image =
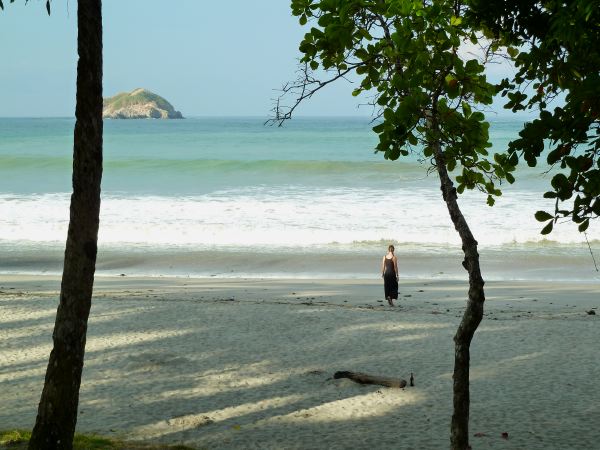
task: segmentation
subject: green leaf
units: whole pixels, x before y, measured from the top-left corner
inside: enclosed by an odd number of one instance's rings
[[[393,161],[397,160],[398,159],[400,155],[400,151],[399,147],[392,147],[394,148],[390,149],[386,156],[387,156],[387,158]]]
[[[470,116],[472,111],[470,105],[466,102],[463,101],[462,104],[462,108],[464,116],[467,118]]]
[[[470,74],[476,74],[480,72],[481,67],[477,61],[478,60],[473,59],[468,61],[467,62],[465,66],[465,71]]]
[[[300,16],[299,21],[300,25],[302,25],[302,26],[306,24],[307,23],[307,19],[306,14],[305,16],[304,14]]]
[[[367,30],[363,28],[359,28],[358,32],[361,37],[369,41],[373,40],[371,34]]]
[[[578,227],[579,232],[583,232],[586,231],[589,225],[589,219],[586,219],[585,221],[581,223]]]
[[[564,190],[568,189],[569,183],[568,179],[567,178],[564,174],[560,173],[554,176],[551,181],[551,185],[558,191]]]
[[[50,7],[50,0],[47,0],[46,3],[46,9],[49,16],[51,12]]]
[[[457,97],[459,92],[459,85],[458,81],[452,74],[448,74],[445,78],[447,88],[448,96],[452,99]]]
[[[472,113],[472,118],[477,121],[479,122],[483,122],[485,119],[485,114],[479,111],[475,111],[477,112]]]
[[[519,53],[519,52],[516,48],[512,47],[508,47],[507,50],[508,55],[513,58],[515,58]]]
[[[310,67],[313,71],[314,70],[318,69],[319,65],[319,63],[318,62],[313,60],[313,61],[310,62]]]
[[[452,26],[457,26],[461,24],[462,22],[462,18],[454,16],[452,16],[450,20],[451,27]]]
[[[537,221],[542,222],[555,218],[552,215],[544,211],[538,211],[535,213],[535,217]]]
[[[383,122],[379,124],[374,126],[372,129],[375,133],[380,133],[384,131],[385,127],[385,122],[384,124]]]
[[[544,235],[546,235],[550,233],[552,231],[553,227],[553,221],[551,221],[541,230],[541,234]]]

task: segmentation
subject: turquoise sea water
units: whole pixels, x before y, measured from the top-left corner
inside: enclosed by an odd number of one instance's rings
[[[414,154],[402,161],[387,161],[373,151],[377,141],[368,119],[346,118],[297,118],[280,128],[265,126],[260,118],[196,118],[174,121],[105,121],[103,197],[100,236],[99,272],[159,275],[277,276],[345,276],[368,277],[377,274],[379,259],[390,241],[397,245],[406,276],[463,277],[459,240],[441,198],[436,174],[427,174],[428,163]],[[73,119],[0,119],[0,272],[58,272],[66,234],[70,189]],[[541,169],[520,169],[516,185],[508,186],[494,208],[485,206],[485,196],[475,192],[464,195],[460,202],[480,245],[483,266],[496,278],[562,278],[589,281],[598,280],[585,239],[571,224],[563,224],[547,239],[543,239],[532,213],[549,205],[541,196],[550,180]],[[522,122],[498,119],[491,124],[494,149],[502,150],[518,130]],[[600,254],[600,229],[588,231],[593,250]]]

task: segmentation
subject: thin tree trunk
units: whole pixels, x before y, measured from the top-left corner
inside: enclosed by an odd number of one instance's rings
[[[66,246],[60,298],[53,335],[53,349],[50,356],[36,420],[29,446],[31,450],[71,449],[76,424],[81,377],[83,366],[88,317],[90,310],[96,259],[100,204],[100,188],[102,173],[102,35],[101,0],[78,0],[78,52],[76,110],[76,120],[74,133],[73,186],[70,209],[70,219]]]
[[[477,243],[457,203],[457,194],[453,183],[447,172],[444,155],[439,140],[434,139],[431,144],[434,150],[434,156],[440,181],[443,198],[446,203],[452,221],[462,241],[462,247],[465,257],[463,264],[469,275],[469,288],[467,305],[461,321],[454,337],[455,347],[455,358],[453,378],[453,414],[451,424],[451,450],[467,450],[469,446],[469,409],[470,405],[469,382],[470,358],[470,344],[475,332],[483,317],[483,307],[485,299],[484,288],[484,281],[481,275]],[[431,130],[434,136],[439,135],[439,126],[437,116],[436,100],[434,101],[430,121]]]

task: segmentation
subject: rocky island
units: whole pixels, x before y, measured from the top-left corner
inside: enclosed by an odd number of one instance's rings
[[[148,118],[161,119],[183,119],[181,112],[175,110],[173,106],[164,98],[145,89],[139,88],[129,93],[120,93],[112,97],[103,100],[103,118],[118,119],[144,119]]]

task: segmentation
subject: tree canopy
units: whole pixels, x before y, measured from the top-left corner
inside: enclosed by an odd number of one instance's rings
[[[478,57],[461,53],[460,49],[468,42],[477,43],[477,37],[466,25],[463,19],[464,7],[453,1],[414,1],[314,0],[292,0],[292,10],[302,24],[314,23],[300,44],[304,69],[298,82],[285,86],[285,94],[296,93],[299,102],[331,82],[354,72],[361,82],[352,95],[369,92],[378,117],[373,128],[380,140],[375,150],[383,153],[386,159],[395,160],[415,151],[434,166],[431,129],[427,125],[432,109],[437,109],[440,128],[438,138],[443,139],[445,160],[448,170],[453,173],[459,194],[466,189],[478,189],[486,193],[489,205],[494,204],[494,196],[501,195],[498,183],[505,179],[512,184],[517,156],[489,155],[489,125],[482,110],[492,103],[497,88],[487,80],[484,72],[487,59],[493,55],[489,48]],[[286,120],[298,103],[286,109],[279,104],[277,120]],[[316,70],[324,70],[329,76],[328,80],[316,79]]]
[[[485,35],[507,45],[518,46],[520,51],[512,54],[517,71],[514,77],[503,80],[499,87],[508,100],[505,107],[515,111],[529,109],[539,111],[538,118],[524,125],[518,137],[509,144],[508,155],[512,158],[524,159],[529,166],[535,166],[540,158],[545,158],[548,164],[558,169],[553,175],[550,188],[543,197],[555,199],[555,210],[551,212],[537,211],[536,219],[547,222],[541,233],[548,234],[560,218],[569,218],[579,225],[579,231],[586,231],[591,220],[600,216],[600,0],[569,0],[565,1],[547,0],[471,0],[467,18],[472,26],[483,31]]]

